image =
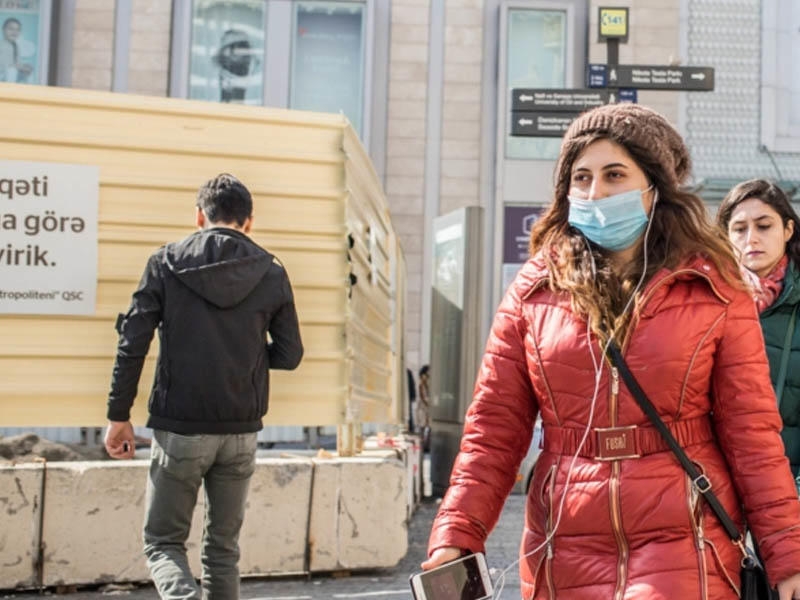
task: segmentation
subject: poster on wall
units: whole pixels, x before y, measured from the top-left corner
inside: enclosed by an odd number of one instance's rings
[[[45,314],[90,315],[95,313],[97,273],[97,226],[99,183],[99,169],[93,166],[15,161],[0,161],[0,290],[0,314]]]
[[[265,3],[260,0],[196,0],[193,4],[189,94],[191,98],[218,102],[257,105],[263,104],[263,69],[265,38],[264,32],[265,20]]]
[[[539,206],[504,206],[504,223],[502,277],[502,294],[507,289],[519,270],[529,257],[529,245],[531,229],[545,208]]]
[[[39,83],[40,76],[39,69],[39,54],[41,45],[40,34],[40,0],[0,0],[0,81],[16,83]]]

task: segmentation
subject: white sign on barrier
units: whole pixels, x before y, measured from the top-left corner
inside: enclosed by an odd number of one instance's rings
[[[0,314],[64,314],[85,315],[94,314],[95,308],[97,276],[97,226],[99,183],[99,169],[94,166],[2,160],[0,164]]]

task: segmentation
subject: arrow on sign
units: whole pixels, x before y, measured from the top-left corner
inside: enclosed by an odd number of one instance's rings
[[[517,122],[522,126],[528,125],[532,125],[534,120],[522,118]]]
[[[524,94],[519,96],[519,100],[523,102],[532,101],[534,100],[533,96],[529,95],[524,95]]]
[[[691,73],[691,78],[694,79],[701,80],[701,81],[705,79],[705,77],[706,77],[704,73],[693,73],[692,75]]]

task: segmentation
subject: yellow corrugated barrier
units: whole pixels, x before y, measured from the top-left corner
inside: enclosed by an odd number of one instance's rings
[[[276,254],[285,265],[294,286],[306,353],[302,365],[295,372],[272,372],[269,425],[330,425],[365,422],[398,423],[403,420],[401,344],[405,266],[379,179],[355,132],[343,116],[47,87],[0,84],[0,114],[4,115],[0,141],[0,159],[90,165],[99,167],[97,302],[94,316],[0,315],[0,426],[94,426],[104,424],[105,404],[116,346],[115,317],[125,311],[149,254],[161,245],[193,232],[195,192],[202,183],[222,171],[234,173],[254,194],[254,239]],[[134,409],[134,424],[143,424],[158,344],[152,345]]]

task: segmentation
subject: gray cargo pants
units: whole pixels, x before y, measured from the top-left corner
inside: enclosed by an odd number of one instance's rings
[[[202,597],[206,600],[232,600],[239,599],[238,538],[243,520],[249,482],[254,470],[257,433],[213,435],[209,434],[183,435],[154,429],[151,461],[147,486],[144,531],[144,550],[152,577],[161,598],[169,600],[200,600],[201,594],[189,567],[186,550],[186,544],[200,484],[204,483],[205,509],[201,556],[202,568]]]

